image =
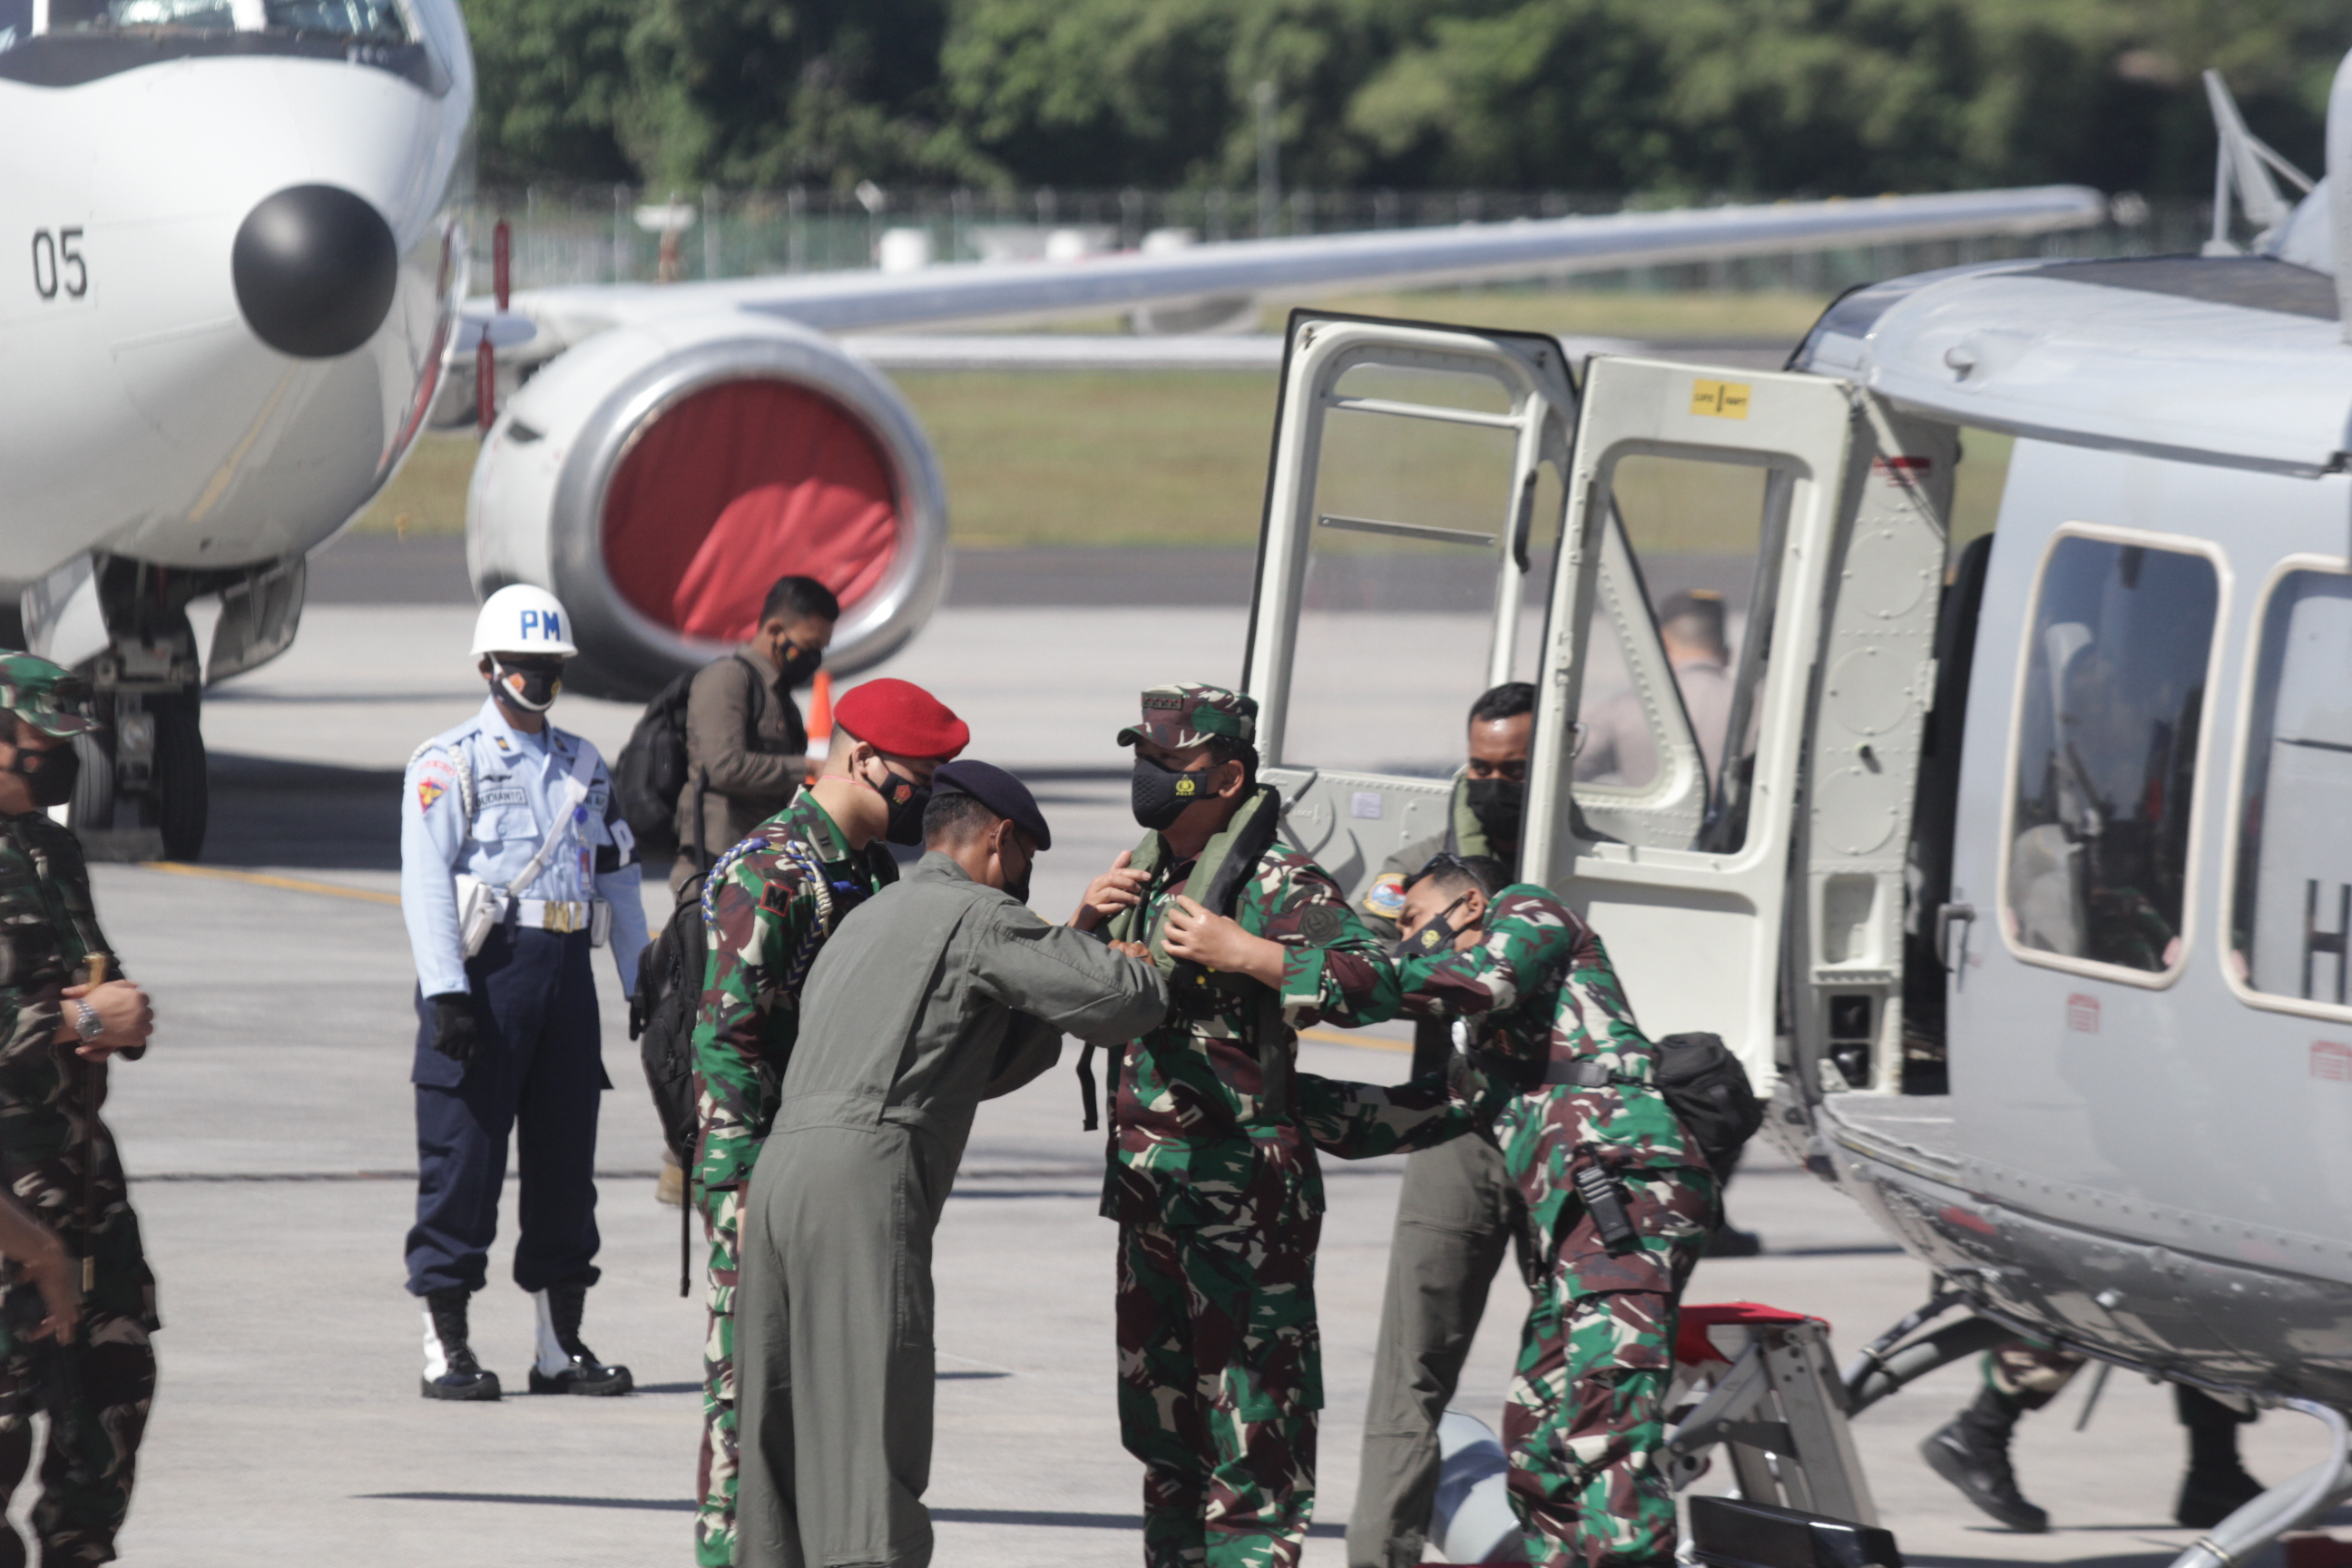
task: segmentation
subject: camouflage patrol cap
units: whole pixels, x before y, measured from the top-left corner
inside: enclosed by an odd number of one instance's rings
[[[26,652],[0,652],[0,708],[55,736],[68,736],[100,728],[92,709],[92,693],[86,680],[55,663]]]
[[[1254,745],[1257,708],[1255,699],[1224,688],[1199,683],[1178,683],[1148,689],[1141,695],[1141,722],[1119,731],[1117,742],[1124,747],[1146,739],[1169,748],[1184,748],[1217,738],[1243,745]]]

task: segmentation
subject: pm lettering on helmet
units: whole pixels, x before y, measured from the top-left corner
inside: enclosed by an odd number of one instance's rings
[[[520,630],[522,637],[527,639],[535,637],[551,641],[561,641],[562,637],[560,615],[553,611],[525,609],[520,615]]]

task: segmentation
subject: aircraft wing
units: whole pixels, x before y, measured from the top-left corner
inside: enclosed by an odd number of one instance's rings
[[[2105,198],[2085,186],[2059,185],[1927,195],[1776,203],[1197,245],[1164,253],[1118,253],[1078,260],[945,264],[900,273],[865,269],[672,284],[574,286],[518,293],[512,304],[537,338],[524,348],[512,319],[489,329],[502,353],[512,343],[528,360],[543,357],[604,330],[681,312],[730,309],[780,316],[829,333],[982,323],[1003,324],[1206,300],[1295,298],[1328,293],[1337,287],[1398,289],[1850,247],[1990,236],[2027,236],[2087,226],[2105,216]],[[492,314],[485,300],[473,305],[459,352],[468,352]]]

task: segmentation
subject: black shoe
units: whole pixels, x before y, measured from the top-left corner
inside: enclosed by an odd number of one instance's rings
[[[1744,1258],[1760,1255],[1764,1249],[1758,1233],[1738,1229],[1726,1223],[1710,1234],[1703,1256],[1709,1258]]]
[[[419,1382],[423,1397],[450,1401],[498,1401],[502,1395],[498,1375],[481,1367],[468,1342],[467,1292],[459,1288],[429,1292],[425,1298],[426,1328],[425,1336],[425,1369]]]
[[[1975,1430],[1962,1417],[1948,1424],[1924,1441],[1919,1451],[1931,1468],[1987,1515],[2014,1531],[2039,1533],[2048,1530],[2048,1514],[2021,1496],[2007,1455],[2006,1443]]]
[[[2226,1470],[2191,1470],[2185,1479],[2176,1505],[2175,1519],[2184,1528],[2210,1529],[2265,1491],[2264,1487],[2242,1468],[2234,1467]]]
[[[561,1394],[609,1397],[630,1394],[635,1385],[628,1367],[600,1363],[580,1337],[586,1287],[575,1284],[553,1286],[536,1294],[540,1313],[538,1352],[528,1380],[532,1394]]]

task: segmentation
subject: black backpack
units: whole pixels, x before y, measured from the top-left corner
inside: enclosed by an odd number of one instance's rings
[[[695,669],[676,677],[646,705],[629,739],[611,765],[611,784],[623,814],[636,839],[641,860],[656,860],[679,852],[675,823],[679,797],[688,784],[688,711],[693,681],[701,672]],[[739,654],[730,656],[752,671],[754,701],[749,726],[755,736],[763,718],[768,693],[757,669]]]
[[[699,1121],[693,1081],[691,1041],[701,998],[707,952],[706,930],[699,905],[703,879],[698,875],[686,883],[671,919],[641,959],[637,989],[630,1003],[630,1037],[640,1044],[641,1059],[666,1142],[682,1168],[693,1169]]]
[[[1765,1113],[1743,1067],[1717,1034],[1684,1033],[1659,1038],[1656,1087],[1712,1172],[1727,1178],[1747,1142],[1759,1129]]]

